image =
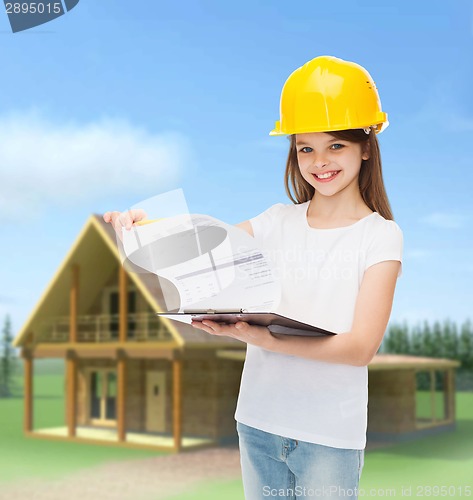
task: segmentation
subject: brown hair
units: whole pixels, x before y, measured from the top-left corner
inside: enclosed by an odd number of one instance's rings
[[[392,212],[383,181],[381,157],[377,138],[373,128],[368,135],[361,129],[349,129],[351,130],[333,131],[327,132],[338,139],[358,143],[362,143],[363,147],[369,146],[370,156],[368,160],[362,160],[359,176],[359,187],[361,196],[368,207],[372,210],[377,212],[383,217],[388,220],[393,220]],[[295,135],[289,135],[290,145],[287,161],[284,181],[286,192],[293,203],[298,204],[311,200],[316,189],[306,181],[300,173],[297,156]],[[294,191],[295,199],[292,195],[290,185]]]

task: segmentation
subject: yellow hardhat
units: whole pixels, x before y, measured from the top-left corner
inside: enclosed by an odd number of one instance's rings
[[[388,124],[387,114],[382,111],[380,100],[375,83],[368,72],[360,65],[331,56],[319,56],[306,63],[294,71],[287,79],[282,90],[280,102],[280,121],[275,122],[275,128],[268,135],[281,135],[316,132],[326,132],[331,131],[363,128],[368,134],[370,126],[377,134],[387,128]]]

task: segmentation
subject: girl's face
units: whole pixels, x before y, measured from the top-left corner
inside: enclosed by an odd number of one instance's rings
[[[363,151],[362,144],[334,138],[330,133],[319,132],[296,134],[296,150],[299,167],[301,174],[306,181],[314,187],[316,191],[328,196],[334,195],[348,186],[358,189],[358,177],[362,160],[370,158],[368,153]]]

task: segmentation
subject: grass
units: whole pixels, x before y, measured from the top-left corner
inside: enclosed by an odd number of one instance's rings
[[[0,399],[0,484],[30,477],[49,478],[59,478],[83,468],[87,468],[114,461],[137,459],[155,456],[163,453],[157,451],[137,450],[105,445],[94,445],[82,443],[25,438],[23,434],[23,397],[18,391],[13,398]],[[63,364],[47,362],[35,362],[34,391],[34,428],[65,426],[65,412]],[[22,378],[17,376],[17,388],[22,388]]]
[[[473,487],[473,393],[460,392],[456,394],[457,416],[457,429],[453,432],[425,438],[387,448],[367,452],[360,487],[365,490],[365,497],[381,497],[398,498],[422,496],[445,496],[449,498],[462,498],[468,496],[458,488]],[[59,478],[83,468],[87,468],[113,461],[136,459],[154,456],[160,453],[107,446],[25,438],[22,433],[23,399],[19,394],[13,398],[0,400],[0,483],[33,477],[45,479]],[[35,363],[35,427],[44,427],[64,425],[64,396],[63,365]],[[242,480],[236,479],[231,481],[202,483],[191,492],[172,497],[172,500],[243,500]],[[448,495],[442,495],[440,491],[426,489],[437,485],[451,487]],[[420,394],[420,401],[424,400],[427,409],[429,401]]]
[[[459,499],[473,495],[473,431],[473,393],[460,392],[456,394],[457,416],[457,429],[452,432],[429,437],[383,449],[370,451],[365,454],[365,463],[359,487],[365,494],[359,498],[378,498],[383,497],[396,498],[417,497],[442,497]],[[171,497],[174,500],[233,500],[243,500],[242,484],[240,480],[203,484],[192,492]],[[427,407],[431,403],[425,399]],[[447,490],[441,490],[442,485]]]
[[[431,403],[432,395],[430,391],[424,390],[426,391],[417,391],[416,396],[416,417],[419,419],[430,419],[432,414]],[[434,391],[435,411],[435,415],[437,419],[441,420],[446,418],[444,396],[444,391]]]
[[[214,482],[208,485],[201,485],[192,491],[176,496],[169,497],[169,500],[223,500],[221,499],[230,500],[244,500],[244,494],[242,482],[239,478],[238,480],[223,482]]]
[[[359,488],[369,489],[374,488],[395,490],[400,498],[402,487],[411,488],[412,496],[445,496],[438,494],[428,494],[427,487],[444,486],[456,488],[456,493],[447,495],[454,499],[463,497],[459,489],[469,485],[472,491],[469,496],[473,495],[473,451],[471,447],[473,440],[473,393],[456,393],[457,411],[457,427],[455,431],[425,438],[407,443],[400,444],[392,448],[372,451],[366,454],[365,466]]]

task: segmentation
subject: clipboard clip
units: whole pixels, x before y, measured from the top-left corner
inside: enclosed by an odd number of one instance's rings
[[[241,308],[239,310],[231,311],[220,311],[213,309],[201,310],[197,311],[197,310],[192,311],[192,310],[183,311],[184,314],[209,314],[230,313],[248,313],[247,309]]]

